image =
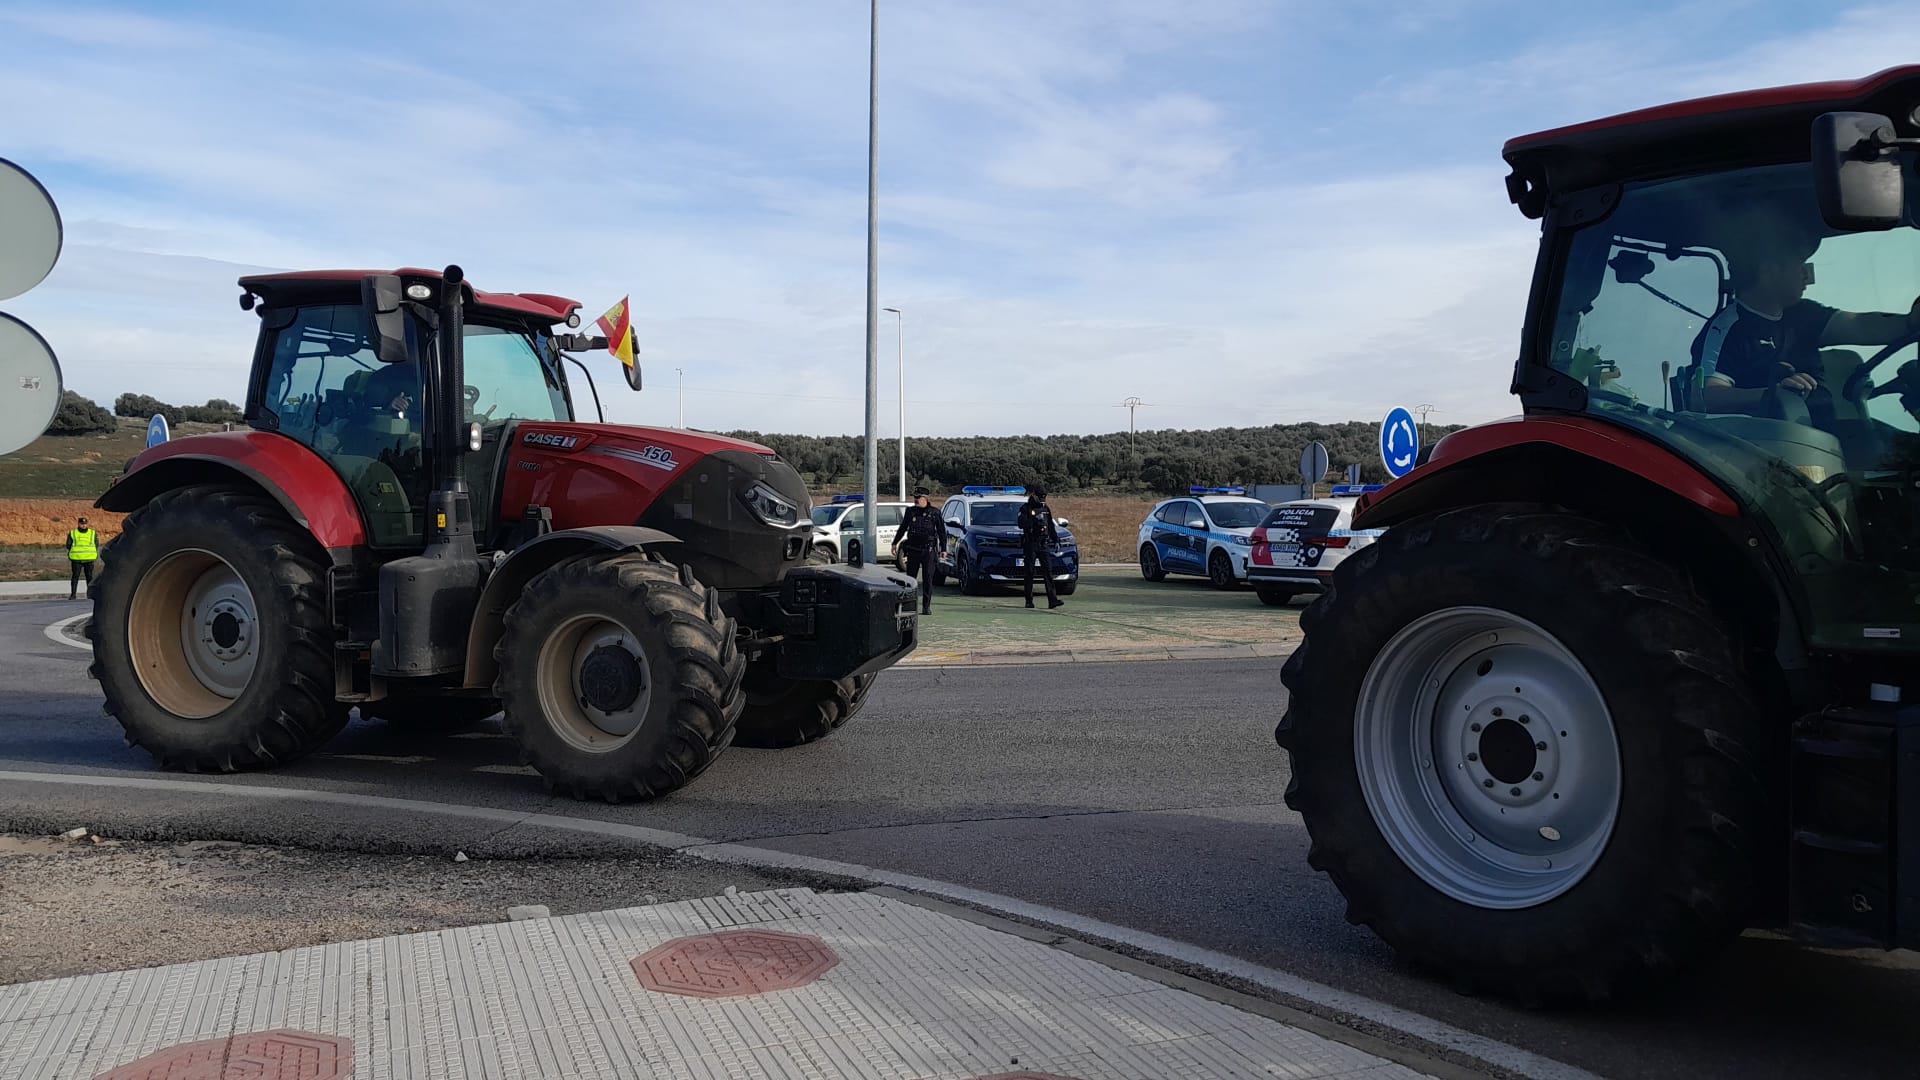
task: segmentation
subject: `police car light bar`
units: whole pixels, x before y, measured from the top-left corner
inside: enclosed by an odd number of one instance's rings
[[[1190,488],[1190,495],[1209,495],[1213,494],[1230,495],[1245,495],[1245,488],[1236,486],[1230,487],[1215,487],[1194,486]]]
[[[976,485],[962,487],[963,494],[972,495],[1001,494],[1025,494],[1027,489],[1023,486],[993,486]]]
[[[1351,495],[1356,496],[1381,490],[1387,485],[1373,484],[1363,484],[1361,485],[1336,485],[1332,487],[1331,494],[1335,496],[1342,496]]]
[[[848,494],[844,495],[836,495],[832,497],[831,502],[835,504],[863,502],[866,497],[862,494]]]

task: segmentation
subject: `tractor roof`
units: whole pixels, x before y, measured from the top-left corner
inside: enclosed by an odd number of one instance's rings
[[[1529,217],[1539,217],[1550,194],[1622,181],[1675,175],[1728,165],[1807,160],[1812,120],[1823,112],[1860,109],[1890,116],[1902,134],[1914,134],[1914,107],[1920,103],[1920,64],[1890,68],[1859,80],[1802,84],[1692,99],[1509,139],[1502,153],[1513,169],[1509,193]]]
[[[339,293],[350,288],[356,293],[365,277],[390,273],[408,281],[422,279],[441,280],[443,271],[418,268],[403,268],[396,270],[324,270],[271,273],[245,276],[239,279],[240,286],[270,304],[297,303],[306,298]],[[581,305],[577,300],[547,294],[527,293],[493,293],[477,290],[469,279],[474,305],[524,316],[533,316],[549,323],[561,322]]]

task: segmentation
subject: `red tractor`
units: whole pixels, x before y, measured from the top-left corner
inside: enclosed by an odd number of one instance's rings
[[[1920,360],[1920,235],[1914,231],[1920,66],[1849,82],[1799,86],[1687,102],[1514,139],[1505,147],[1510,198],[1543,229],[1514,381],[1524,415],[1451,434],[1412,473],[1362,500],[1354,527],[1389,531],[1338,568],[1328,592],[1303,614],[1305,643],[1284,667],[1290,705],[1275,734],[1292,761],[1287,798],[1311,834],[1310,861],[1344,892],[1349,921],[1369,926],[1403,956],[1466,986],[1536,1002],[1606,999],[1698,965],[1741,929],[1765,925],[1820,944],[1890,948],[1920,945]]]
[[[106,710],[163,765],[218,772],[272,766],[311,752],[344,726],[351,708],[392,722],[457,723],[499,713],[525,759],[557,790],[611,801],[662,796],[692,780],[731,744],[783,748],[826,736],[858,710],[876,674],[915,647],[914,583],[873,567],[821,566],[811,552],[810,498],[797,472],[763,446],[698,433],[580,422],[563,360],[605,341],[576,334],[578,303],[555,296],[478,292],[451,268],[283,273],[241,278],[241,307],[258,311],[260,330],[245,406],[248,429],[167,441],[139,455],[96,505],[131,515],[104,557],[90,629]]]

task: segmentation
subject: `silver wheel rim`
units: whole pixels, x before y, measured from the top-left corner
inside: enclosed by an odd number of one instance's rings
[[[178,716],[202,720],[223,710],[250,686],[258,661],[261,632],[255,600],[241,575],[221,557],[201,549],[185,549],[168,554],[145,571],[135,588],[128,619],[128,649],[138,679],[155,704]]]
[[[1436,611],[1404,627],[1376,656],[1363,683],[1355,720],[1354,744],[1360,784],[1376,825],[1399,858],[1425,882],[1453,899],[1484,909],[1519,909],[1548,902],[1576,885],[1602,856],[1615,824],[1622,788],[1619,752],[1610,712],[1595,682],[1571,651],[1539,626],[1507,612],[1477,606]]]
[[[634,635],[618,622],[596,615],[577,615],[561,623],[542,645],[536,667],[537,694],[542,712],[552,729],[571,747],[589,753],[608,753],[630,742],[644,724],[653,699],[654,681],[646,652]],[[630,686],[611,692],[604,677],[610,672],[634,680]]]

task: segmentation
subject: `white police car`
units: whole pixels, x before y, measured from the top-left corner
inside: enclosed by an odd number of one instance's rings
[[[848,559],[858,550],[865,530],[866,512],[863,494],[833,496],[829,503],[813,507],[811,513],[814,526],[814,550],[823,551],[833,562]],[[877,503],[876,538],[880,550],[876,557],[879,562],[893,559],[893,542],[908,503],[896,502]]]
[[[1138,554],[1141,573],[1147,581],[1161,581],[1169,574],[1205,575],[1216,588],[1231,589],[1247,578],[1252,531],[1267,517],[1271,507],[1261,500],[1245,496],[1243,487],[1191,487],[1189,496],[1166,500],[1156,504],[1139,529]]]
[[[1359,495],[1379,490],[1383,485],[1335,485],[1329,498],[1294,501],[1277,505],[1253,532],[1248,582],[1257,590],[1260,600],[1271,607],[1288,604],[1296,594],[1323,592],[1336,566],[1352,553],[1374,542],[1385,530],[1354,530],[1351,524]]]

